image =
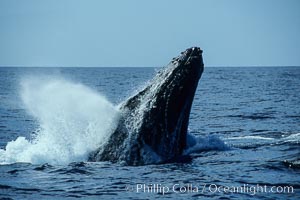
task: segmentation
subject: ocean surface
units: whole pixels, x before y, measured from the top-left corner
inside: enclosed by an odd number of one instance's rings
[[[185,153],[191,152],[192,159],[175,163],[141,166],[126,166],[104,162],[86,162],[88,153],[104,140],[107,132],[114,128],[116,116],[118,115],[117,105],[143,87],[158,72],[156,68],[2,68],[0,70],[0,199],[153,199],[157,198],[168,199],[187,199],[191,198],[210,199],[300,199],[300,67],[242,67],[206,68],[199,83],[190,116],[189,132],[197,137],[197,144]]]

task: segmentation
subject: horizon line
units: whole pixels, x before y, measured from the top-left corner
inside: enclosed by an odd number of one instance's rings
[[[168,65],[160,66],[27,66],[15,65],[5,66],[0,65],[0,68],[40,68],[159,68],[167,66]],[[232,65],[233,66],[227,65],[223,65],[215,66],[211,65],[205,66],[204,64],[204,67],[215,68],[224,68],[237,67],[241,68],[246,67],[244,68],[257,67],[296,67],[300,67],[300,65],[283,65],[285,66],[277,65],[265,65],[267,66],[261,65],[246,65],[242,66]]]

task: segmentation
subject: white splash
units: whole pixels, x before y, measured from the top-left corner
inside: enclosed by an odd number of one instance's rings
[[[244,136],[230,137],[226,139],[228,140],[274,140],[274,138],[273,138],[258,136],[248,135],[250,136]]]
[[[187,147],[185,151],[184,150],[184,155],[188,155],[192,153],[203,152],[201,151],[218,150],[227,150],[229,149],[229,145],[228,147],[227,144],[218,137],[214,135],[207,136],[205,137],[195,136],[188,133],[187,136]]]
[[[28,162],[37,164],[41,163],[60,164],[66,164],[77,161],[86,161],[88,153],[96,149],[103,144],[117,124],[118,112],[116,108],[102,96],[83,85],[70,82],[62,79],[46,78],[35,78],[31,77],[24,79],[21,83],[21,97],[24,104],[29,113],[39,122],[39,128],[35,135],[31,135],[32,139],[29,140],[23,137],[19,137],[14,141],[9,142],[4,150],[0,150],[0,163]]]

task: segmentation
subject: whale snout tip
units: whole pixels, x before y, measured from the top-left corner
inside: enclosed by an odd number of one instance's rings
[[[200,47],[192,47],[190,48],[192,52],[194,52],[198,54],[202,54],[203,53],[203,49],[202,51]]]
[[[203,51],[200,47],[192,47],[185,50],[186,51],[181,52],[181,56],[188,56],[188,57],[192,56],[195,57],[193,56],[200,57],[202,55]]]

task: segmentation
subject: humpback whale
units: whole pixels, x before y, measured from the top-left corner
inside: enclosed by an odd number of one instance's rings
[[[100,147],[89,155],[88,161],[107,161],[123,163],[127,165],[139,165],[163,163],[180,157],[187,145],[187,132],[191,108],[196,89],[204,68],[201,49],[197,47],[192,47],[181,53],[178,57],[174,58],[166,67],[159,71],[152,81],[142,90],[125,101],[119,107],[121,115],[116,128],[110,135],[105,144]]]

